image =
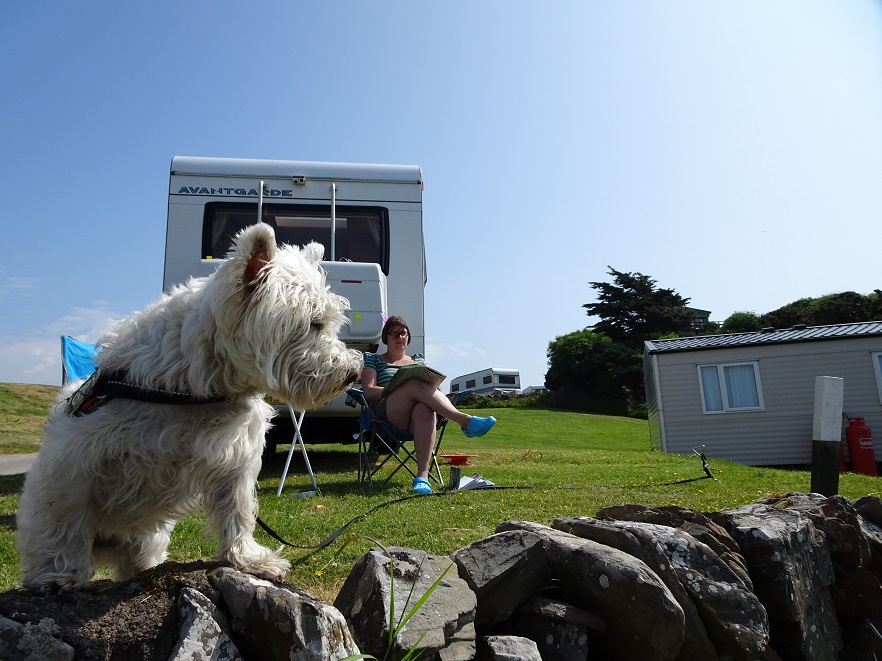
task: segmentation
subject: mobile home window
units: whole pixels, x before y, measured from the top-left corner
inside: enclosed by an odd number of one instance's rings
[[[872,354],[873,364],[876,378],[878,394],[879,394],[880,403],[882,403],[882,352],[876,352]]]
[[[466,388],[474,388],[476,385],[476,381],[473,379],[466,381]]]
[[[378,263],[388,276],[388,211],[383,207],[360,207],[337,205],[335,216],[335,261]],[[325,260],[330,260],[331,226],[331,210],[329,205],[263,204],[263,221],[274,228],[278,244],[301,246],[314,240],[325,247]],[[257,203],[214,202],[206,204],[204,213],[202,259],[223,258],[231,248],[235,235],[244,228],[255,223],[257,216]]]
[[[757,362],[741,363],[699,365],[698,369],[702,404],[704,413],[719,413],[764,410]]]
[[[499,383],[509,385],[516,385],[516,377],[512,375],[499,375]]]
[[[484,376],[483,377],[483,384],[491,384],[492,382],[492,376],[490,375],[486,375]]]
[[[453,383],[451,386],[451,392],[458,392],[460,388],[460,385],[457,383]]]

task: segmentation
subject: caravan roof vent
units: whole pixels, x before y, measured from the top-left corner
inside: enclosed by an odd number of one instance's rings
[[[773,327],[763,327],[760,332],[763,333],[770,333],[775,331],[776,329]]]
[[[797,323],[792,326],[790,330],[803,330],[807,328],[807,325],[804,323]]]

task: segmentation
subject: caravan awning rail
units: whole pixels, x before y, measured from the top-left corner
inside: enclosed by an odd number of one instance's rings
[[[171,166],[171,175],[189,175],[219,177],[234,177],[290,180],[294,177],[304,177],[308,180],[317,181],[333,181],[337,182],[356,181],[363,183],[422,183],[421,166],[410,165],[359,164],[298,161],[174,156]]]

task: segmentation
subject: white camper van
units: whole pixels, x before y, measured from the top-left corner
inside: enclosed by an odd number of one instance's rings
[[[520,393],[520,384],[519,371],[515,369],[495,368],[487,368],[483,370],[456,377],[450,381],[450,394],[466,391],[470,391],[478,395],[487,395],[502,394],[515,395]]]
[[[332,289],[350,300],[349,324],[342,329],[339,336],[349,346],[364,351],[373,350],[380,341],[381,326],[389,313],[404,316],[412,332],[411,353],[425,352],[424,295],[426,272],[422,216],[422,176],[419,166],[380,165],[175,156],[171,164],[163,290],[194,276],[210,275],[228,252],[236,232],[260,219],[274,228],[279,244],[303,245],[313,240],[325,245],[325,260],[322,264]],[[319,409],[307,412],[307,427],[310,420],[340,418],[354,423],[355,410],[345,405],[343,395]],[[341,438],[311,439],[304,432],[307,442]]]

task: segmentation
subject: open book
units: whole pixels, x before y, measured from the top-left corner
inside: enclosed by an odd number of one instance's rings
[[[470,477],[463,476],[460,480],[458,487],[459,490],[477,489],[492,489],[497,486],[491,481],[476,473]]]
[[[381,397],[386,397],[401,385],[412,378],[416,378],[424,381],[432,385],[433,387],[438,388],[446,377],[446,375],[428,366],[414,364],[399,367],[396,373],[392,378],[385,386]]]

